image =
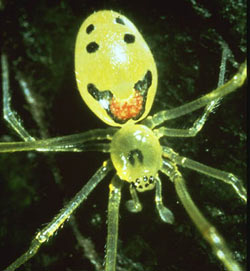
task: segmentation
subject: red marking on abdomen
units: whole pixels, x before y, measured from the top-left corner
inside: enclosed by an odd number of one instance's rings
[[[110,103],[110,109],[112,114],[117,118],[121,120],[127,120],[137,116],[140,112],[142,110],[143,104],[143,98],[138,91],[135,91],[133,96],[125,100],[117,99],[114,96],[112,99]]]

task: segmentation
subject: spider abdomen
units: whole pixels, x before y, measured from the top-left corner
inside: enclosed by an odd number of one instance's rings
[[[154,187],[154,179],[157,173],[161,166],[162,157],[162,147],[161,147],[158,139],[155,135],[152,130],[147,127],[143,125],[128,123],[121,128],[114,136],[111,143],[111,158],[118,175],[121,179],[130,183],[134,184],[137,190],[141,192],[155,188]]]
[[[152,106],[157,86],[157,71],[155,62],[152,54],[148,46],[140,33],[133,23],[124,16],[116,12],[108,10],[104,10],[94,13],[85,20],[78,33],[75,50],[75,71],[78,88],[83,99],[90,109],[103,121],[109,125],[118,127],[123,125],[129,121],[137,122],[145,118],[148,114]]]

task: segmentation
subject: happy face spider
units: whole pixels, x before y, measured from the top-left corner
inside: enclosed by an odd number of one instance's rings
[[[79,89],[84,100],[96,115],[109,125],[122,127],[93,130],[80,134],[42,140],[36,140],[29,135],[12,113],[10,106],[10,99],[8,87],[8,72],[6,56],[2,54],[4,102],[4,114],[5,118],[26,142],[0,143],[0,152],[28,151],[32,150],[41,151],[73,151],[77,152],[91,150],[111,153],[111,160],[106,161],[88,182],[48,225],[38,232],[31,244],[30,249],[5,270],[14,270],[34,255],[42,243],[48,240],[86,198],[95,187],[111,170],[115,169],[116,173],[111,182],[110,189],[108,211],[108,230],[106,260],[105,270],[115,270],[118,232],[118,217],[122,183],[128,183],[132,199],[128,203],[128,208],[133,212],[139,212],[142,208],[137,193],[155,189],[155,201],[157,210],[162,220],[168,223],[173,223],[174,218],[172,212],[163,205],[161,191],[161,182],[158,175],[159,170],[167,175],[174,184],[178,195],[188,213],[204,237],[209,243],[217,256],[229,270],[241,270],[240,266],[236,263],[222,238],[215,228],[208,223],[195,206],[187,191],[184,180],[177,166],[187,167],[230,184],[242,200],[246,202],[246,192],[240,181],[234,175],[205,166],[190,159],[181,156],[167,146],[160,146],[159,139],[163,137],[191,137],[196,135],[203,126],[209,114],[217,104],[217,100],[241,86],[246,78],[246,65],[241,66],[238,73],[228,82],[224,85],[220,81],[217,89],[198,99],[177,108],[160,112],[145,119],[153,103],[157,82],[157,74],[153,57],[145,42],[133,24],[125,17],[117,13],[109,11],[102,11],[94,14],[85,21],[79,32],[76,45],[76,75]],[[191,128],[186,130],[157,127],[165,121],[185,115],[204,106],[205,110],[201,117],[196,120]],[[96,32],[100,26],[106,37],[114,38],[97,40],[100,36]],[[224,55],[222,63],[226,59]]]

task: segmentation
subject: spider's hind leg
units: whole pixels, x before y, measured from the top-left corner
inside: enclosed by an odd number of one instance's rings
[[[183,134],[184,132],[184,136],[192,137],[196,136],[198,132],[202,129],[210,114],[211,113],[215,111],[215,110],[219,105],[221,98],[218,98],[208,103],[205,108],[202,115],[196,119],[191,127],[187,129],[183,129],[182,132]],[[228,59],[231,54],[231,52],[228,46],[225,42],[221,42],[222,52],[220,67],[218,80],[217,87],[217,88],[223,85],[225,81],[226,65],[226,63]]]
[[[26,130],[23,126],[18,115],[13,110],[11,107],[11,97],[9,83],[9,72],[7,56],[6,56],[3,52],[1,56],[2,74],[2,79],[3,99],[3,116],[5,120],[9,123],[13,130],[25,141],[33,141],[35,140]]]
[[[160,138],[164,136],[173,137],[194,137],[196,136],[198,132],[200,132],[208,118],[210,114],[211,113],[215,111],[215,110],[219,105],[221,98],[218,98],[208,103],[205,108],[202,115],[196,119],[191,127],[186,129],[178,129],[163,127],[157,128],[159,129],[154,129],[154,133],[156,134],[158,138]],[[222,50],[222,54],[218,82],[217,87],[218,87],[222,86],[225,80],[226,66],[226,62],[228,58],[231,54],[231,52],[226,43],[222,42],[221,44]]]
[[[245,81],[247,77],[247,66],[246,61],[240,66],[238,71],[229,81],[224,84],[225,64],[224,64],[230,51],[225,44],[223,49],[223,53],[220,72],[218,87],[205,95],[199,98],[178,107],[166,110],[161,111],[151,116],[148,117],[141,123],[152,129],[160,125],[164,122],[171,119],[175,119],[182,116],[186,115],[203,107],[207,107],[206,108],[202,116],[195,121],[192,127],[186,130],[181,130],[180,134],[176,133],[171,135],[171,131],[163,135],[170,136],[194,136],[201,130],[209,115],[216,107],[220,99],[242,86]]]
[[[208,116],[219,106],[220,98],[214,100],[207,104],[203,113],[198,119],[194,122],[192,127],[188,129],[190,134],[193,136],[197,136],[196,135],[203,127],[208,118]],[[222,52],[220,67],[218,80],[217,87],[217,88],[223,85],[225,82],[226,64],[227,60],[231,54],[231,52],[228,46],[225,42],[221,42]]]

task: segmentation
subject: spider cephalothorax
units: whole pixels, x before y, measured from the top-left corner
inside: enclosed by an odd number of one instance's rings
[[[121,179],[133,184],[137,190],[142,192],[146,190],[150,190],[154,188],[155,183],[154,180],[160,167],[162,163],[162,148],[160,144],[158,139],[151,129],[143,125],[128,123],[121,128],[114,136],[111,143],[111,158],[118,175]]]

